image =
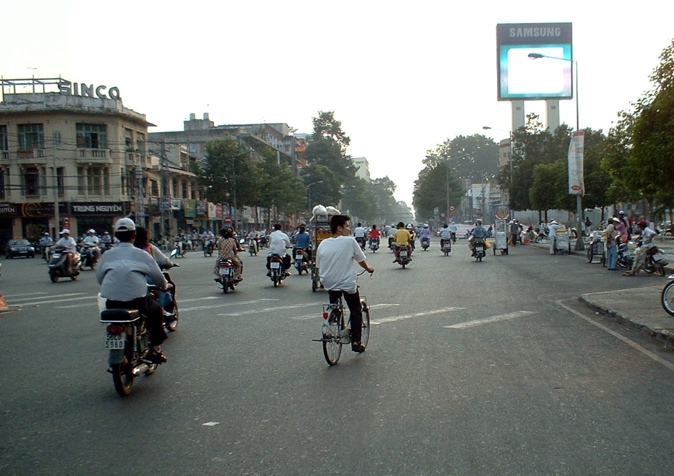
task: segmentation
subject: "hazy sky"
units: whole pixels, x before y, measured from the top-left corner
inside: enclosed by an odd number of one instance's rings
[[[125,106],[146,115],[157,131],[183,130],[183,122],[194,112],[200,119],[205,111],[217,125],[268,122],[286,123],[300,132],[312,132],[312,119],[320,111],[332,110],[351,140],[350,155],[368,157],[372,178],[388,175],[398,186],[396,197],[411,204],[413,184],[427,151],[458,135],[485,134],[497,140],[507,137],[510,126],[510,103],[497,101],[496,54],[496,25],[500,23],[572,22],[573,26],[573,50],[579,73],[580,126],[608,131],[618,112],[652,88],[648,78],[674,35],[674,3],[663,1],[620,2],[599,0],[567,1],[484,0],[479,2],[443,0],[409,2],[370,0],[259,0],[178,1],[172,0],[0,0],[0,74],[5,78],[62,77],[71,81],[119,88]],[[561,121],[575,126],[575,102],[567,100],[560,103]],[[544,113],[543,102],[527,102],[526,112]]]

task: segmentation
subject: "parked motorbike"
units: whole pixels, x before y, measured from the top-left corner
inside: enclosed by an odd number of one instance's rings
[[[450,239],[445,239],[444,241],[443,239],[442,249],[444,256],[448,256],[452,249],[452,240]]]
[[[483,239],[476,238],[474,242],[474,248],[473,257],[475,257],[476,261],[481,262],[484,257],[486,256],[486,252],[485,243]]]
[[[48,264],[48,271],[50,279],[54,283],[58,282],[60,277],[68,277],[72,280],[77,280],[80,273],[81,262],[80,258],[80,254],[76,252],[72,253],[71,264],[70,270],[67,269],[66,264],[67,253],[63,252],[67,249],[63,246],[55,246],[50,260]]]
[[[284,258],[277,254],[272,254],[270,257],[270,272],[269,274],[270,278],[274,284],[274,287],[278,287],[285,278],[286,276],[286,271],[284,268],[283,259]]]
[[[409,257],[408,251],[407,247],[401,246],[402,247],[398,247],[398,255],[399,257],[397,261],[402,267],[404,269],[406,268],[407,264],[409,264],[411,260]]]
[[[179,311],[176,293],[176,285],[167,270],[162,273],[167,281],[172,286],[166,291],[162,292],[156,284],[152,283],[148,283],[148,293],[152,298],[158,302],[165,312],[163,316],[163,322],[165,329],[169,332],[176,332],[179,322]],[[161,266],[163,270],[173,267],[178,267],[179,265],[172,263],[169,267]]]
[[[142,375],[150,375],[156,371],[158,364],[149,359],[150,352],[148,331],[139,311],[134,309],[102,309],[100,315],[100,322],[106,324],[106,332],[105,349],[109,350],[108,363],[110,367],[108,371],[112,374],[113,382],[116,390],[120,396],[130,395],[135,378]]]
[[[370,245],[369,245],[372,252],[375,253],[379,248],[380,244],[380,240],[378,239],[370,239]]]
[[[240,281],[234,280],[234,271],[235,273],[234,263],[229,259],[221,259],[218,261],[219,273],[219,278],[216,278],[216,282],[220,283],[222,287],[223,293],[227,294],[230,290],[233,291]]]
[[[635,257],[633,252],[629,248],[628,243],[620,243],[618,246],[618,252],[617,265],[622,268],[631,269]]]
[[[95,270],[98,259],[98,249],[95,245],[89,244],[83,244],[80,249],[80,253],[81,265],[80,269],[83,270],[88,266],[91,270]]]
[[[429,248],[430,244],[430,238],[426,237],[422,237],[420,240],[420,241],[423,251],[425,251]]]
[[[293,250],[295,261],[295,266],[300,276],[303,272],[308,273],[309,271],[308,264],[305,258],[304,250],[300,248],[296,248]]]

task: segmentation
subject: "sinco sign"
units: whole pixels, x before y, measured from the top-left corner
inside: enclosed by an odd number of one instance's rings
[[[114,86],[108,89],[105,85],[99,85],[94,88],[94,84],[88,85],[85,83],[72,83],[66,80],[61,80],[58,86],[60,94],[85,97],[97,97],[101,99],[114,99],[118,100],[121,99],[120,93],[118,88]],[[108,94],[104,94],[106,89]]]

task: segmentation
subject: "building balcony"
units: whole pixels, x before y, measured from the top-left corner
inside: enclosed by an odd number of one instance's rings
[[[45,158],[45,150],[41,149],[19,149],[17,152],[17,158],[22,159],[26,159]]]

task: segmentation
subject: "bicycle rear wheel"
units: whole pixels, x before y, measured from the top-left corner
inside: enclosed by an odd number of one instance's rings
[[[674,281],[672,281],[666,285],[663,290],[661,296],[661,302],[664,309],[669,315],[674,316]]]
[[[364,346],[367,347],[369,339],[370,331],[370,319],[369,308],[366,302],[362,298],[361,302],[362,312],[362,322],[361,341]]]
[[[345,328],[343,312],[339,309],[331,309],[328,319],[328,334],[324,333],[323,338],[323,351],[325,359],[329,365],[336,365],[341,355],[342,348],[341,337],[341,333]]]

